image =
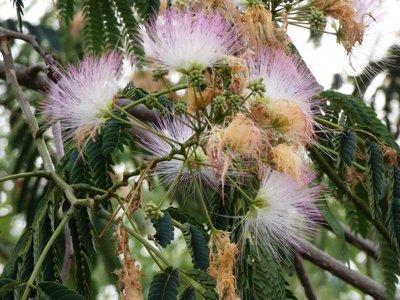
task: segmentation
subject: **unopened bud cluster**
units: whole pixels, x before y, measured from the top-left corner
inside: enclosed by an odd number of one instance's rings
[[[247,87],[254,93],[257,94],[262,97],[266,91],[266,88],[262,81],[262,79],[258,79],[250,82],[249,83]]]
[[[146,215],[145,216],[146,219],[154,220],[158,220],[164,217],[164,213],[158,209],[157,205],[154,202],[150,201],[145,205],[144,211]]]
[[[310,28],[314,30],[324,30],[324,29],[326,25],[326,19],[322,11],[312,9],[310,14],[309,16]]]
[[[192,86],[199,86],[204,82],[205,78],[205,77],[202,71],[200,70],[195,69],[191,71],[189,75],[189,84]]]

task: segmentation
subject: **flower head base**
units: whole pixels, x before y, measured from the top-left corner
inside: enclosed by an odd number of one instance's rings
[[[107,113],[111,111],[112,105],[116,94],[126,83],[123,71],[122,57],[115,53],[109,53],[98,58],[92,57],[85,57],[78,67],[70,65],[57,83],[49,82],[49,87],[47,92],[48,102],[43,105],[42,110],[50,116],[52,122],[60,121],[61,123],[65,140],[69,140],[73,138],[80,144],[86,137],[95,135],[99,127],[105,122]]]
[[[248,240],[265,249],[278,261],[289,255],[292,249],[301,247],[300,243],[301,239],[309,236],[313,229],[313,215],[316,210],[314,204],[318,197],[319,188],[308,188],[307,185],[311,179],[306,180],[306,185],[301,185],[284,174],[276,171],[269,171],[262,183],[260,189],[245,218],[242,230],[241,243],[245,244]],[[307,212],[312,211],[311,215]]]
[[[162,16],[160,16],[149,25],[146,32],[142,33],[142,38],[146,55],[158,68],[176,70],[187,74],[194,69],[204,70],[205,68],[215,66],[221,63],[227,55],[232,54],[237,48],[235,30],[217,13],[190,10],[184,11],[180,11],[176,9],[170,9]]]
[[[261,79],[266,88],[263,96],[268,102],[272,102],[280,100],[284,100],[290,102],[297,102],[300,106],[302,110],[311,119],[312,109],[311,101],[313,96],[317,94],[319,90],[313,78],[307,69],[305,65],[301,64],[297,59],[281,49],[272,49],[264,48],[256,55],[248,60],[250,72],[250,80],[254,80]]]
[[[188,147],[186,157],[179,154],[174,156],[171,160],[163,161],[157,163],[155,170],[159,177],[161,183],[168,185],[175,184],[179,182],[190,182],[197,179],[201,183],[213,188],[218,188],[219,182],[211,168],[208,157],[200,146]],[[150,131],[143,131],[139,136],[138,146],[150,154],[144,159],[149,160],[155,157],[163,157],[169,155],[173,148],[180,148],[179,144],[187,142],[195,133],[193,129],[187,125],[187,120],[184,118],[172,118],[168,116],[159,120],[159,126],[152,126]]]

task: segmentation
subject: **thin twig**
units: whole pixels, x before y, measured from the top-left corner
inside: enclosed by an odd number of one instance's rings
[[[294,266],[299,279],[304,289],[306,295],[309,300],[317,300],[317,298],[315,294],[313,289],[306,272],[302,263],[299,256],[295,253],[294,260]]]

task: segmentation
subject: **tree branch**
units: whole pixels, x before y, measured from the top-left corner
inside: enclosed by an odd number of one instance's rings
[[[40,63],[29,66],[18,64],[14,64],[17,80],[20,85],[33,90],[39,91],[43,91],[47,88],[48,77],[47,75],[48,71],[46,66],[44,63]],[[0,61],[0,78],[6,81],[6,76],[5,65],[3,61]]]
[[[303,240],[301,247],[301,256],[305,259],[309,261],[323,269],[326,270],[339,278],[357,288],[363,292],[373,297],[378,300],[385,300],[387,299],[384,288],[379,284],[375,281],[369,277],[364,275],[359,272],[350,269],[342,263],[331,257],[311,244]],[[399,300],[398,296],[395,300]]]
[[[378,251],[378,246],[374,244],[371,240],[365,239],[353,233],[346,225],[342,224],[341,224],[344,232],[344,236],[346,241],[347,242],[361,250],[371,257],[376,260],[378,260],[379,256]],[[327,223],[323,223],[322,226],[332,231],[332,228]]]
[[[294,266],[299,279],[304,289],[306,295],[309,300],[317,300],[317,298],[314,292],[311,284],[299,256],[295,253],[294,260]]]

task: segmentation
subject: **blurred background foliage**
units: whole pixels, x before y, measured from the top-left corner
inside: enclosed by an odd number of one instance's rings
[[[87,51],[100,52],[125,46],[140,56],[141,50],[134,37],[139,27],[139,23],[148,18],[158,9],[159,1],[88,0],[76,1],[76,5],[72,5],[73,1],[64,0],[56,1],[14,1],[0,0],[0,11],[13,5],[17,10],[14,15],[1,15],[0,26],[17,31],[21,27],[23,32],[35,35],[40,45],[55,57],[61,65],[77,62]],[[398,141],[400,136],[400,73],[399,46],[393,45],[388,51],[384,60],[371,62],[358,76],[348,77],[338,74],[332,76],[332,88],[340,90],[343,82],[351,82],[354,87],[353,95],[362,99],[374,109],[387,128],[392,132],[394,139]],[[12,249],[26,226],[32,223],[36,207],[46,190],[47,182],[42,178],[29,178],[0,183],[0,274],[11,254]],[[7,88],[4,80],[0,80],[0,177],[10,174],[36,170],[41,167],[41,161],[35,148],[12,92]],[[313,242],[317,247],[363,273],[383,281],[383,276],[377,260],[366,255],[357,248],[345,243],[332,231],[322,228]],[[111,234],[106,234],[96,241],[97,254],[92,272],[92,278],[97,299],[118,299],[115,284],[118,279],[113,272],[118,269],[121,262],[114,254],[115,246]],[[364,299],[368,298],[357,290],[329,273],[305,261],[305,268],[319,299]],[[336,199],[345,197],[339,193],[327,194],[329,207],[332,213],[341,223],[357,226],[366,233],[366,238],[375,238],[367,229],[367,223],[363,216],[340,204]],[[131,239],[131,251],[135,259],[141,264],[142,280],[145,296],[154,273],[159,270],[142,246]],[[191,259],[179,230],[174,230],[180,242],[172,243],[167,253],[172,265],[189,269]],[[34,65],[43,61],[30,45],[16,40],[13,44],[15,62],[24,65]],[[305,299],[303,289],[293,271],[285,275],[291,289],[298,299]],[[42,100],[42,93],[25,88],[25,94],[35,107]],[[147,199],[160,199],[164,191],[160,188],[152,191],[146,191],[143,196]],[[149,229],[139,213],[135,217],[144,234]],[[99,235],[107,225],[103,222],[95,221],[95,228]],[[22,3],[26,6],[24,13],[37,16],[27,20],[18,9]],[[71,274],[68,284],[74,288],[74,279]],[[98,17],[101,16],[103,26],[99,25]],[[312,35],[314,42],[319,36]],[[120,166],[115,166],[117,175]],[[320,178],[326,184],[326,178]],[[131,14],[132,5],[135,13]],[[127,162],[133,157],[126,157]]]

